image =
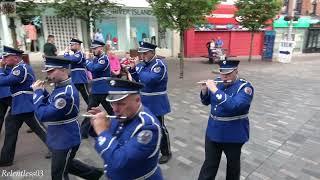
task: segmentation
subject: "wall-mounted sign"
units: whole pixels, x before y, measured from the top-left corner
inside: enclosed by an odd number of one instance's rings
[[[194,27],[194,30],[197,31],[211,31],[228,30],[246,30],[248,29],[241,27],[243,26],[232,24],[219,25],[211,24],[201,24],[203,25],[198,25]]]
[[[317,24],[310,24],[310,28],[320,28],[320,23],[315,23]]]
[[[118,8],[112,8],[105,11],[108,15],[123,15],[140,16],[153,16],[153,14],[152,9],[148,8],[124,8],[120,7]]]

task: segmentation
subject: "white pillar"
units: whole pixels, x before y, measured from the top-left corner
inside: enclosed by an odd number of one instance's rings
[[[129,51],[129,50],[131,46],[131,42],[130,29],[131,29],[130,24],[130,18],[129,14],[126,14],[125,21],[126,22],[125,27],[126,32],[125,36],[127,40],[127,42],[125,48],[126,46],[125,50],[128,51]]]
[[[8,25],[8,20],[6,16],[2,14],[1,16],[1,20],[2,24],[1,25],[3,32],[3,45],[12,46],[12,40]]]

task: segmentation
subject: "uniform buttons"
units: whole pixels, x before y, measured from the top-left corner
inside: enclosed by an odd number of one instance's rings
[[[118,130],[117,129],[116,134],[119,134],[121,132]]]
[[[214,108],[215,112],[217,109],[218,108]]]
[[[122,127],[121,125],[119,128],[120,130],[124,128]]]

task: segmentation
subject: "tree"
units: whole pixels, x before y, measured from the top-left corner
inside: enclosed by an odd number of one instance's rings
[[[184,58],[184,32],[190,28],[193,28],[197,24],[205,23],[205,15],[210,13],[214,9],[216,4],[217,4],[218,0],[148,0],[153,10],[154,14],[157,18],[160,25],[164,28],[172,29],[173,30],[177,30],[180,34],[180,51],[179,55],[180,61],[180,78],[183,78]]]
[[[91,40],[90,37],[90,27],[94,21],[99,20],[101,20],[106,15],[104,10],[109,8],[114,7],[118,4],[114,3],[113,3],[108,0],[54,0],[54,2],[49,6],[54,8],[57,15],[61,17],[70,18],[74,17],[85,21],[87,26],[87,32],[88,42],[89,44]]]
[[[18,48],[17,43],[17,39],[16,28],[14,18],[28,15],[40,15],[43,10],[42,8],[41,8],[31,0],[27,0],[29,1],[17,2],[16,1],[15,13],[11,12],[8,12],[9,22],[9,27],[11,31],[11,37],[13,42],[13,46],[14,48]],[[13,4],[8,3],[6,4],[10,5],[8,7]],[[7,1],[5,2],[9,2],[11,1]]]
[[[254,33],[271,24],[272,22],[271,20],[278,14],[282,6],[282,0],[238,0],[235,5],[238,9],[236,16],[240,17],[240,24],[251,31],[251,40],[250,44],[249,57],[248,61],[250,62],[252,57],[252,53],[253,43]]]

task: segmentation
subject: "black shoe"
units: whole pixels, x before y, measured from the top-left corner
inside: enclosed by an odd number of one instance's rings
[[[13,162],[0,162],[0,167],[5,167],[14,165],[13,164]]]
[[[88,135],[83,135],[82,133],[81,138],[82,139],[88,139]]]
[[[104,169],[102,168],[97,168],[95,171],[94,175],[93,176],[92,178],[91,176],[92,180],[99,180],[101,177],[102,176],[104,175]]]
[[[172,155],[173,154],[168,154],[170,155],[162,155],[159,160],[159,164],[165,164],[166,163],[171,159]]]
[[[29,133],[33,133],[32,129],[29,128],[26,132]]]
[[[51,151],[48,151],[45,155],[46,160],[47,159],[49,159],[53,156],[52,155]]]

